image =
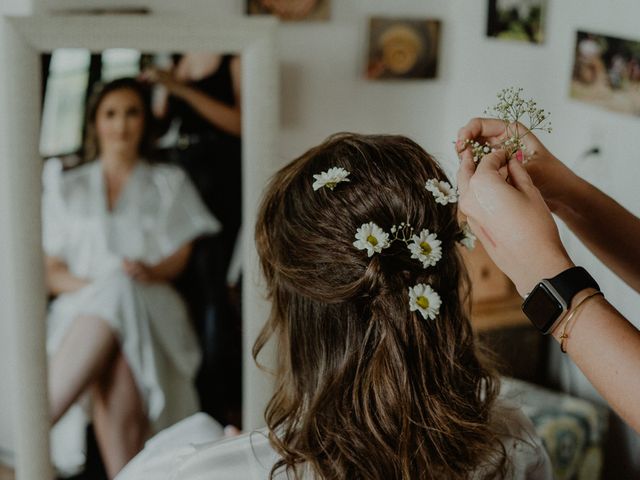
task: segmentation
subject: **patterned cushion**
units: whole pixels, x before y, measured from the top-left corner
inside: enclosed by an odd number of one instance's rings
[[[603,457],[602,449],[608,421],[608,409],[591,402],[562,393],[556,392],[525,382],[509,378],[503,378],[502,392],[504,396],[521,405],[523,412],[531,419],[549,454],[553,466],[555,477],[559,480],[597,480],[601,477]]]

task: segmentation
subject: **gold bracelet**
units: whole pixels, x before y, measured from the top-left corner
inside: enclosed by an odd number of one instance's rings
[[[567,332],[569,325],[572,319],[577,315],[578,311],[582,305],[592,298],[598,295],[602,295],[604,298],[604,294],[600,291],[598,291],[590,294],[581,300],[572,310],[564,323],[562,334],[560,336],[560,346],[562,353],[567,353],[565,346],[565,341],[569,336]]]

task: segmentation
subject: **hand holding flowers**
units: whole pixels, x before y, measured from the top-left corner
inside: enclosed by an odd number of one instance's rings
[[[514,157],[524,165],[534,184],[540,191],[548,206],[554,212],[561,206],[565,193],[577,182],[577,176],[559,160],[544,146],[533,132],[535,130],[550,132],[551,126],[548,120],[549,113],[539,109],[533,100],[524,101],[520,96],[522,89],[517,90],[512,88],[498,94],[499,103],[484,113],[493,114],[496,118],[473,118],[459,130],[456,143],[456,150],[461,159],[463,155],[469,154],[476,165],[486,155],[501,149],[505,150],[508,158]],[[529,126],[525,126],[522,122],[528,120]]]
[[[515,158],[508,159],[506,150],[498,150],[485,156],[476,168],[470,151],[462,152],[462,161],[458,173],[459,205],[461,212],[467,216],[467,221],[496,265],[514,282],[519,293],[524,297],[541,278],[550,278],[573,265],[561,243],[557,227],[539,191],[534,185],[523,165]],[[506,168],[510,181],[506,181],[499,171]]]

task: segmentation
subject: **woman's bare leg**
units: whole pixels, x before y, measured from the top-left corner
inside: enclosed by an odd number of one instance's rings
[[[117,338],[107,322],[96,316],[79,316],[74,321],[57,352],[53,356],[50,363],[48,376],[50,407],[50,418],[53,426],[69,408],[106,368],[117,350],[118,344]]]
[[[121,469],[143,448],[144,444],[150,433],[150,427],[139,392],[132,373],[121,351],[118,351],[110,365],[109,370],[104,373],[92,387],[93,411],[93,423],[96,437],[109,479],[114,478]]]

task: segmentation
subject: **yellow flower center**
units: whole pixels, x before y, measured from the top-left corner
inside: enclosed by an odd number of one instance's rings
[[[429,255],[432,251],[432,249],[429,243],[425,242],[421,242],[420,245],[420,246],[422,250],[422,254],[427,255]]]
[[[369,235],[367,238],[367,242],[374,246],[377,246],[378,242],[377,238],[372,235]]]
[[[333,181],[331,182],[327,182],[325,186],[331,190],[332,190],[336,187],[337,183],[338,182]]]
[[[424,296],[419,296],[416,301],[416,304],[423,309],[428,309],[429,305],[429,303],[428,298],[427,298]]]

